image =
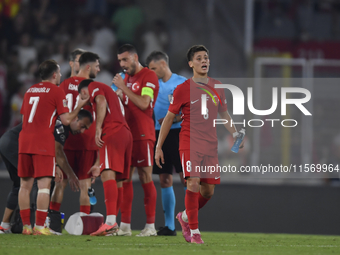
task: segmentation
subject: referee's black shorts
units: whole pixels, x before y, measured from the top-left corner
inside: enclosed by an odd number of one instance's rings
[[[162,173],[172,174],[173,172],[173,168],[175,168],[175,171],[178,173],[182,172],[182,168],[180,159],[179,150],[179,134],[181,129],[179,128],[177,129],[170,129],[169,133],[164,143],[162,148],[164,157],[165,164],[163,166],[162,164],[162,169],[157,166],[155,162],[154,161],[153,170],[153,174],[164,174]],[[159,134],[159,130],[156,130],[156,145],[157,143]]]

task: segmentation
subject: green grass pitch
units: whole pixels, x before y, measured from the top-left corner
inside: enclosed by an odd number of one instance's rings
[[[179,230],[177,237],[120,237],[116,236],[106,237],[74,236],[66,234],[62,236],[26,236],[14,234],[8,234],[0,235],[0,254],[16,255],[17,254],[24,255],[28,254],[37,255],[69,254],[76,255],[82,255],[89,254],[93,255],[140,254],[174,254],[178,255],[191,254],[199,255],[214,254],[297,254],[340,254],[340,236],[334,236],[301,235],[281,234],[257,234],[235,233],[202,232],[202,238],[206,244],[199,245],[186,243]],[[133,231],[133,235],[139,234],[137,231]]]

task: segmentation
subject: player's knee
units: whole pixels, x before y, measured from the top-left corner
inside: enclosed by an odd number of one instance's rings
[[[164,177],[162,178],[161,176],[160,180],[160,184],[162,188],[167,188],[172,186],[172,179],[170,178]]]
[[[214,189],[211,189],[207,190],[201,191],[201,195],[205,198],[210,199],[214,194]]]
[[[8,196],[7,201],[6,207],[12,210],[15,210],[18,204],[18,194],[19,188],[13,188],[11,192],[10,192]]]

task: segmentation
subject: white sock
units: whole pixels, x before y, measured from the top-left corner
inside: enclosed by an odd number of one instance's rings
[[[186,210],[184,210],[182,214],[182,219],[184,222],[188,222],[188,217],[186,213]]]
[[[116,215],[107,215],[105,224],[112,226],[113,225],[116,223]]]
[[[153,223],[151,224],[147,224],[146,223],[145,228],[154,229],[155,229],[155,224]]]
[[[199,229],[197,229],[191,230],[190,228],[191,234],[191,238],[193,235],[194,234],[200,234],[200,233]]]
[[[131,230],[131,223],[127,223],[121,222],[120,226],[120,230],[121,229],[125,231],[127,231]]]
[[[35,225],[35,228],[39,230],[44,229],[44,226]]]
[[[2,226],[5,230],[6,229],[10,228],[11,225],[9,224],[11,223],[1,222],[1,228]]]

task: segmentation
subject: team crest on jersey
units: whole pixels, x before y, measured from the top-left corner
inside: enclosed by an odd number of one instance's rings
[[[63,99],[63,105],[64,107],[68,107],[68,103],[66,99]]]
[[[135,92],[139,91],[140,87],[139,83],[136,82],[132,84],[131,89],[134,93]]]

